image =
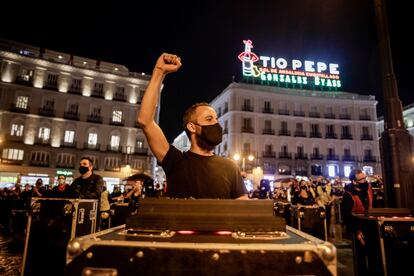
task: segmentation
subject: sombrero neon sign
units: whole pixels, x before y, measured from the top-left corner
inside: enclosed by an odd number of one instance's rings
[[[316,61],[306,60],[302,61],[297,59],[288,60],[280,57],[259,56],[251,51],[253,44],[251,40],[244,40],[245,50],[237,56],[242,62],[242,68],[243,76],[260,79],[262,81],[272,82],[282,84],[297,84],[301,86],[313,85],[315,87],[341,88],[340,74],[338,69],[339,65],[335,63],[315,62]]]

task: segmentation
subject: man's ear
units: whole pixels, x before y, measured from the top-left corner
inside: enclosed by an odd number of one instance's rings
[[[188,130],[192,133],[195,133],[196,131],[195,124],[191,122],[188,122],[186,126]]]

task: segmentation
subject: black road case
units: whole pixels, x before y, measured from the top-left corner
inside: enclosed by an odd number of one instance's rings
[[[414,247],[414,218],[409,216],[392,216],[388,213],[381,216],[380,214],[370,215],[354,215],[355,228],[352,235],[353,241],[353,248],[355,275],[408,275],[412,270],[412,266]]]
[[[94,233],[96,228],[96,220],[98,201],[89,199],[33,198],[29,214],[26,233],[26,239],[24,251],[22,272],[26,275],[43,275],[46,273],[49,275],[62,275],[65,263],[65,254],[68,241],[75,237]]]
[[[302,231],[312,235],[318,238],[323,240],[327,240],[328,236],[327,229],[327,225],[325,208],[320,206],[308,206],[292,205],[291,208],[292,222],[292,226]]]
[[[331,244],[285,225],[285,219],[274,215],[272,200],[148,200],[141,201],[137,214],[128,218],[125,226],[119,226],[97,233],[74,239],[68,245],[66,275],[241,275],[285,275],[289,274],[336,275],[336,248]]]

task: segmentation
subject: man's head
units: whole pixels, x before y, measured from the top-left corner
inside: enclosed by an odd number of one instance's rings
[[[354,169],[356,170],[352,170],[349,176],[350,181],[355,185],[358,185],[367,183],[366,175],[365,174],[362,170],[358,169]]]
[[[87,157],[81,157],[79,165],[80,163],[79,171],[81,175],[84,175],[88,173],[88,172],[92,172],[93,168],[93,162],[91,158]]]
[[[189,108],[185,113],[183,117],[183,126],[186,133],[189,138],[192,142],[195,141],[200,148],[208,150],[213,150],[215,146],[221,142],[222,138],[222,127],[218,124],[217,115],[215,111],[209,104],[205,103],[197,103]]]
[[[65,185],[66,183],[66,177],[63,175],[59,175],[57,179],[58,185]]]

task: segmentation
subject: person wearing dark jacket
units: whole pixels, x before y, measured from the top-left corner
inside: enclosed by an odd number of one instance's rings
[[[82,157],[80,161],[80,165],[79,170],[81,176],[75,179],[71,185],[71,192],[74,193],[78,197],[82,199],[100,199],[104,184],[103,179],[100,175],[94,174],[93,169],[93,161],[88,157]]]

